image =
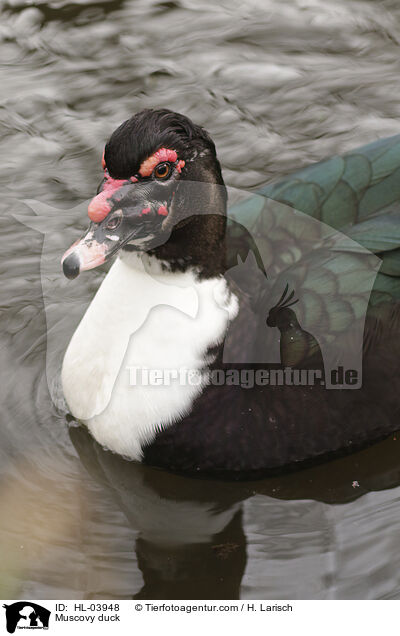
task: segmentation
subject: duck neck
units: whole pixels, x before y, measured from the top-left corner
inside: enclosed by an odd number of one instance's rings
[[[218,214],[193,216],[180,223],[172,232],[168,240],[162,245],[149,252],[150,255],[154,255],[159,260],[168,263],[171,271],[184,271],[192,269],[198,272],[199,278],[213,278],[226,272],[226,245],[225,241],[226,217]]]

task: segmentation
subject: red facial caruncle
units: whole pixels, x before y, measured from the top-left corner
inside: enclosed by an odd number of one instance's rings
[[[163,205],[161,205],[158,209],[158,215],[162,216],[166,216],[168,215],[168,211],[166,207]]]
[[[108,200],[112,197],[112,196],[122,185],[126,183],[126,180],[120,180],[111,178],[105,170],[105,176],[106,180],[103,186],[103,190],[93,198],[88,207],[88,217],[94,222],[99,223],[106,217],[111,210],[111,206]]]
[[[112,206],[110,200],[115,192],[130,182],[134,183],[138,182],[138,178],[133,176],[128,179],[113,179],[109,174],[106,165],[103,151],[102,159],[101,163],[104,171],[105,181],[102,187],[102,191],[92,199],[88,207],[88,215],[91,221],[98,223],[104,220],[111,210]],[[175,150],[162,147],[141,163],[138,174],[142,177],[149,177],[157,165],[164,162],[175,163],[178,173],[181,173],[182,169],[185,165],[185,161],[178,160],[178,156]],[[158,214],[165,217],[168,213],[167,208],[162,204],[158,209]],[[147,214],[151,208],[144,208],[141,214]]]
[[[143,162],[142,163],[139,170],[139,174],[144,177],[147,177],[151,175],[154,169],[159,163],[166,162],[175,163],[178,157],[176,152],[177,151],[165,148],[161,148]]]

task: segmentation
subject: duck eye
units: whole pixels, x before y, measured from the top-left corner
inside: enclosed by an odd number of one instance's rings
[[[171,173],[171,167],[169,163],[165,162],[158,164],[155,169],[154,172],[155,177],[159,179],[165,179],[169,177]]]
[[[122,218],[121,216],[114,216],[107,222],[106,227],[109,230],[114,230],[120,225]]]

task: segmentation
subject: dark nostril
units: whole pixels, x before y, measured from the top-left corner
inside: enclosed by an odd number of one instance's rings
[[[69,279],[74,279],[79,275],[80,271],[80,261],[78,257],[75,253],[72,253],[64,259],[63,264],[63,271],[65,276]]]

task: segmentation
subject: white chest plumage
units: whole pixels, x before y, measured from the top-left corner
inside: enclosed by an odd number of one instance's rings
[[[115,262],[102,284],[73,336],[64,357],[62,372],[62,382],[65,398],[73,415],[86,424],[99,443],[116,452],[132,459],[140,459],[143,444],[152,440],[158,430],[181,419],[189,410],[204,386],[174,380],[167,384],[154,386],[132,382],[133,375],[141,379],[141,369],[161,370],[202,369],[206,364],[207,349],[223,339],[230,320],[237,314],[237,297],[229,293],[225,279],[221,277],[198,281],[193,270],[180,273],[163,272],[158,261],[132,254],[125,254]]]

